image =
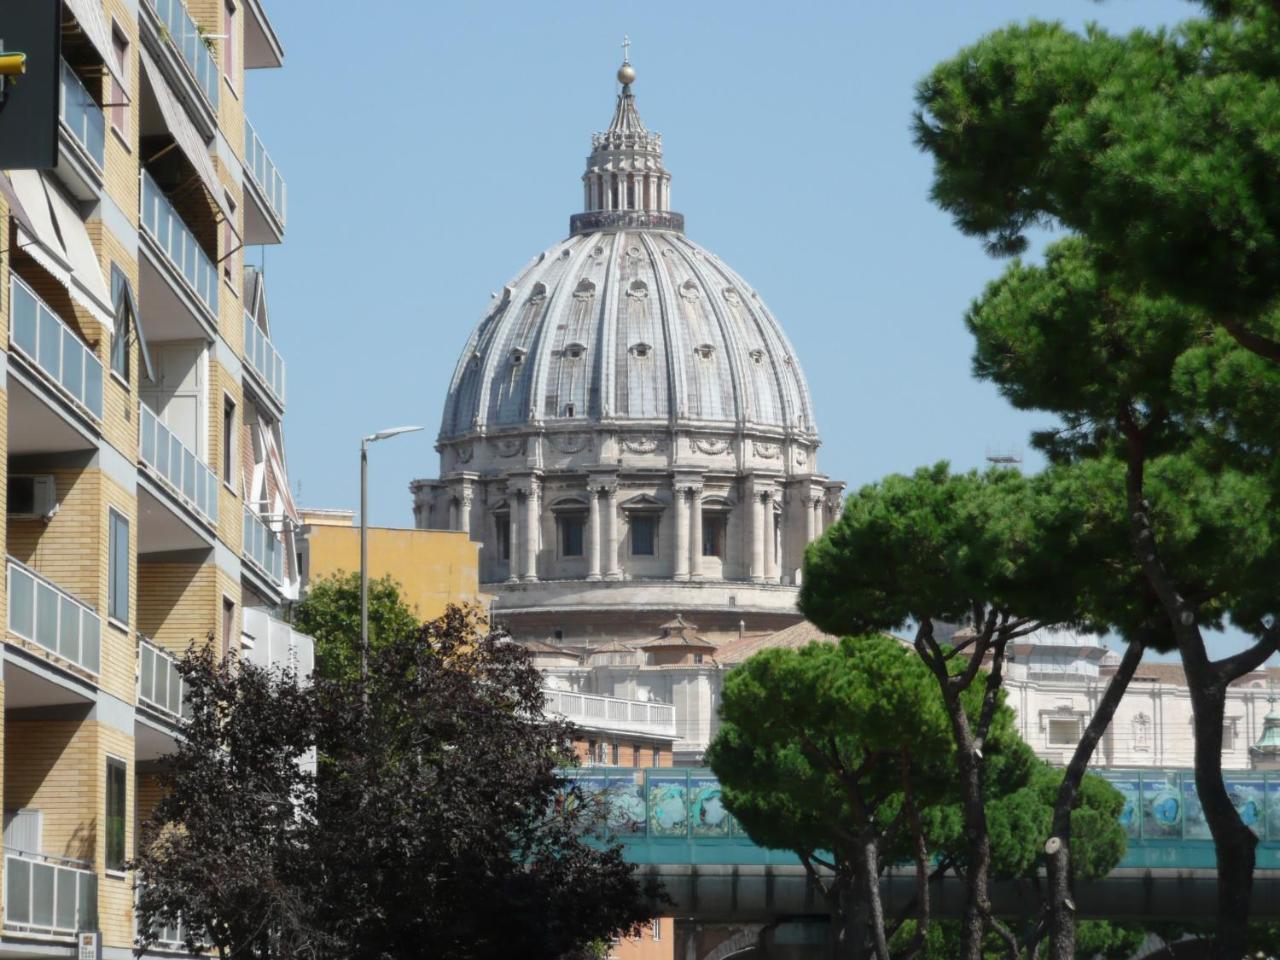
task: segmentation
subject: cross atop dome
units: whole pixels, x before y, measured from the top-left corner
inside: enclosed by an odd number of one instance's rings
[[[629,59],[630,39],[624,35],[622,64],[617,71],[616,77],[621,86],[608,130],[592,136],[592,147],[582,179],[584,186],[584,212],[571,217],[571,234],[626,228],[683,230],[683,216],[670,211],[669,196],[671,176],[663,166],[661,134],[649,132],[639,116],[632,87],[636,79],[636,72]]]

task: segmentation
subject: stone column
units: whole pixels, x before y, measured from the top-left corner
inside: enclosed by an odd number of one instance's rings
[[[691,579],[700,580],[704,576],[703,563],[703,537],[702,487],[697,486],[689,488],[690,503],[689,520],[689,567]]]
[[[822,536],[825,528],[824,519],[824,503],[823,498],[819,496],[812,499],[812,508],[815,539]]]
[[[607,535],[604,563],[606,579],[621,579],[621,572],[618,561],[619,530],[617,501],[618,495],[616,487],[610,486],[605,490],[605,515]]]
[[[806,495],[803,502],[803,506],[805,517],[806,544],[813,542],[817,538],[816,527],[816,520],[815,509],[816,499],[811,496]]]
[[[778,561],[776,519],[772,494],[767,493],[762,496],[763,508],[763,548],[764,554],[763,575],[766,582],[777,582],[779,578],[778,573]]]
[[[678,482],[673,484],[674,504],[673,520],[674,524],[674,579],[678,581],[688,581],[690,572],[690,557],[688,547],[689,529],[687,488]]]
[[[751,500],[752,507],[750,536],[751,544],[750,567],[750,577],[753,582],[762,582],[764,572],[764,517],[765,495],[760,491],[753,488]]]
[[[509,509],[509,552],[508,563],[509,573],[507,582],[517,582],[520,578],[520,562],[522,554],[520,547],[520,534],[522,527],[520,520],[521,512],[525,503],[525,498],[522,492],[512,491],[508,495]]]
[[[588,580],[601,580],[601,538],[600,495],[599,490],[593,487],[588,488],[588,501],[589,505],[588,522],[587,556],[588,560]]]
[[[538,532],[540,517],[536,484],[532,480],[525,500],[524,535],[522,542],[524,560],[521,579],[527,582],[534,582],[538,580],[537,570]]]
[[[463,489],[460,501],[461,509],[459,529],[463,532],[467,533],[469,539],[473,539],[472,530],[473,492],[469,486]]]

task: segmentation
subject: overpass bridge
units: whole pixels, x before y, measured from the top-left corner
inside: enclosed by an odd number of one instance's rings
[[[641,873],[659,879],[674,902],[672,914],[705,922],[768,922],[784,916],[822,916],[828,910],[794,853],[757,847],[722,804],[720,786],[712,770],[701,768],[647,768],[587,767],[575,771],[573,777],[587,793],[606,795],[609,831]],[[1216,904],[1216,858],[1190,770],[1098,770],[1126,798],[1120,818],[1129,839],[1124,859],[1106,878],[1077,885],[1075,897],[1080,916],[1116,919],[1213,918]],[[1227,772],[1225,779],[1237,809],[1259,837],[1253,911],[1258,918],[1280,918],[1280,772]],[[995,883],[992,902],[998,913],[1024,916],[1038,909],[1041,898],[1034,880]],[[891,868],[882,882],[888,912],[905,905],[914,894],[914,873]],[[935,915],[959,915],[964,888],[950,876],[934,886],[933,903]]]

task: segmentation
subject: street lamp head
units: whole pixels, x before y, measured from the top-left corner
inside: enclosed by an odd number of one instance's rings
[[[382,430],[364,438],[365,443],[377,442],[398,435],[408,433],[421,431],[425,428],[421,426],[401,426]]]

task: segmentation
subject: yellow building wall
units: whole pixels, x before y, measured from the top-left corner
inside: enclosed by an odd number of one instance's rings
[[[406,604],[423,620],[432,619],[442,614],[449,603],[483,602],[479,589],[478,562],[479,544],[472,542],[465,532],[406,529],[374,527],[368,530],[369,573],[372,580],[388,575],[400,584]],[[339,573],[357,572],[359,568],[359,531],[356,527],[312,525],[308,537],[311,580],[316,580]]]

